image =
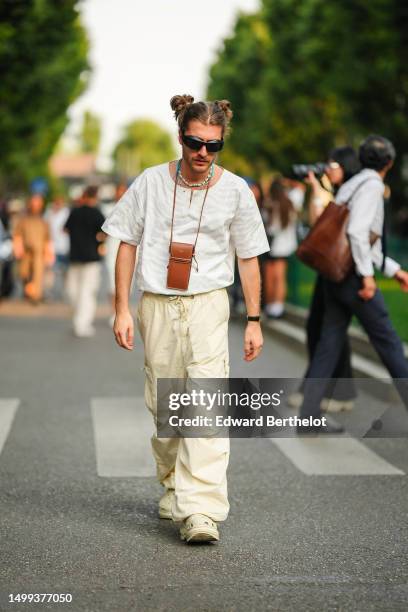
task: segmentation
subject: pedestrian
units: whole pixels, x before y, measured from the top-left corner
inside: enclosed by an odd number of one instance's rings
[[[296,250],[297,244],[296,228],[297,224],[297,213],[281,178],[275,178],[272,182],[269,193],[270,198],[267,207],[269,217],[267,221],[266,228],[270,243],[270,250],[263,259],[264,298],[265,302],[264,310],[267,317],[275,319],[283,316],[287,291],[287,281],[286,281],[288,258]]]
[[[12,293],[12,280],[11,273],[13,257],[13,245],[9,227],[9,220],[7,212],[7,202],[4,202],[2,206],[0,206],[0,298],[7,297]]]
[[[260,324],[260,274],[257,256],[269,248],[256,200],[244,180],[216,164],[216,153],[222,149],[232,112],[228,101],[196,102],[190,95],[173,96],[171,103],[178,125],[182,159],[147,169],[133,182],[102,228],[106,233],[121,240],[116,263],[116,314],[114,333],[119,346],[132,351],[134,343],[133,319],[129,311],[128,299],[137,249],[136,283],[143,292],[138,308],[138,327],[144,344],[146,381],[145,392],[146,402],[155,419],[157,406],[156,384],[159,378],[227,378],[229,373],[228,337],[229,302],[226,287],[233,283],[235,249],[238,258],[240,274],[248,315],[244,338],[244,358],[248,363],[259,355],[263,342]],[[159,438],[154,434],[152,442],[159,480],[166,490],[159,504],[159,516],[183,523],[179,535],[187,542],[198,540],[219,540],[217,523],[226,519],[229,511],[226,474],[229,457],[229,438]],[[182,247],[191,268],[190,276],[173,278],[174,261],[169,261],[169,249],[175,257]]]
[[[3,284],[3,271],[6,263],[11,259],[12,253],[12,241],[8,238],[5,227],[0,217],[0,300],[2,296],[1,288]]]
[[[44,275],[46,266],[52,266],[54,262],[53,246],[51,240],[49,225],[43,218],[44,202],[42,195],[36,193],[29,198],[27,205],[27,212],[18,220],[13,233],[13,249],[15,258],[19,261],[19,275],[23,284],[23,290],[25,298],[34,304],[38,304],[43,298],[44,284]]]
[[[406,406],[408,407],[408,368],[401,341],[391,323],[382,294],[375,283],[374,266],[383,271],[386,276],[397,280],[403,291],[408,291],[408,273],[400,268],[398,263],[386,256],[384,221],[384,178],[395,160],[395,149],[391,142],[382,136],[371,135],[360,145],[359,156],[362,170],[339,188],[336,198],[336,203],[348,202],[350,213],[347,231],[354,263],[354,268],[344,281],[337,283],[324,279],[323,284],[325,308],[320,338],[315,350],[304,386],[304,397],[299,417],[320,417],[320,404],[339,359],[350,322],[353,315],[357,317],[391,376]],[[318,431],[325,433],[338,433],[344,430],[341,426],[328,422],[327,425],[298,426],[298,433],[311,433]]]
[[[105,218],[97,207],[97,187],[89,186],[85,190],[78,206],[73,208],[65,224],[65,228],[69,235],[70,240],[69,267],[67,275],[67,292],[73,308],[73,332],[78,337],[92,337],[95,332],[94,325],[97,303],[97,297],[100,284],[102,251],[101,246],[105,238],[101,228]]]
[[[69,260],[69,237],[64,229],[65,225],[71,211],[61,196],[57,195],[53,200],[46,212],[45,217],[50,227],[52,241],[54,246],[55,258],[53,269],[52,290],[54,299],[64,299],[64,293],[65,281]]]
[[[311,196],[309,206],[309,217],[310,225],[314,224],[329,202],[332,201],[342,184],[349,180],[362,169],[356,151],[351,146],[344,146],[333,149],[329,154],[324,177],[330,182],[327,190],[311,171],[306,181],[311,187]],[[326,394],[321,404],[321,410],[331,412],[349,411],[353,409],[356,395],[355,385],[352,379],[351,352],[348,336],[346,334],[339,358],[332,376],[333,380],[326,390]],[[315,352],[316,347],[321,336],[322,326],[325,310],[323,282],[323,277],[319,273],[316,278],[306,325],[308,357],[308,365],[304,378],[308,377],[308,371]],[[303,381],[300,390],[288,397],[288,405],[294,408],[299,408],[303,401]],[[324,185],[328,185],[325,180]]]

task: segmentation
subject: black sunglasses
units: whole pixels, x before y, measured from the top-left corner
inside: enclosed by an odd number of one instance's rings
[[[197,137],[188,135],[182,134],[182,140],[185,145],[189,148],[193,150],[198,151],[204,146],[206,147],[208,153],[215,153],[221,151],[224,145],[224,140],[215,140],[205,141]]]

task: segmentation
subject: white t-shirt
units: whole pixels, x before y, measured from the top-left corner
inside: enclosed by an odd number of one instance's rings
[[[139,289],[155,293],[189,295],[206,292],[231,285],[234,280],[234,262],[235,250],[239,258],[249,258],[257,256],[269,250],[269,246],[261,217],[255,198],[244,180],[225,169],[217,183],[209,189],[203,212],[200,231],[197,242],[195,256],[198,268],[193,260],[188,291],[168,290],[166,286],[174,186],[167,163],[146,170],[135,180],[117,204],[102,227],[104,232],[129,244],[139,245],[136,272],[136,282]],[[194,244],[205,190],[194,190],[190,207],[191,190],[178,185],[173,236],[174,241]]]
[[[297,248],[297,219],[294,214],[286,227],[287,228],[282,228],[279,220],[277,217],[274,221],[268,228],[268,233],[273,237],[270,250],[270,254],[274,257],[281,258],[289,257]]]

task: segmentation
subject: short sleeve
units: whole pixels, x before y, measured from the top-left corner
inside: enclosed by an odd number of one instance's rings
[[[139,245],[143,234],[145,216],[143,207],[140,201],[140,195],[138,192],[138,180],[136,180],[125,193],[114,207],[111,213],[102,225],[102,230],[107,234],[122,241],[135,246]]]
[[[236,249],[237,256],[240,258],[251,258],[262,254],[269,251],[270,249],[263,222],[256,200],[252,192],[245,183],[239,193],[239,202],[233,219],[230,227],[231,237]]]

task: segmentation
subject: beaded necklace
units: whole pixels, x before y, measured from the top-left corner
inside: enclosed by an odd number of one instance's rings
[[[211,180],[213,178],[215,170],[214,167],[214,163],[212,163],[209,172],[207,176],[203,181],[195,183],[191,183],[186,179],[183,176],[181,172],[181,160],[179,160],[177,166],[177,173],[180,178],[183,182],[186,185],[191,188],[202,187],[206,186]]]

